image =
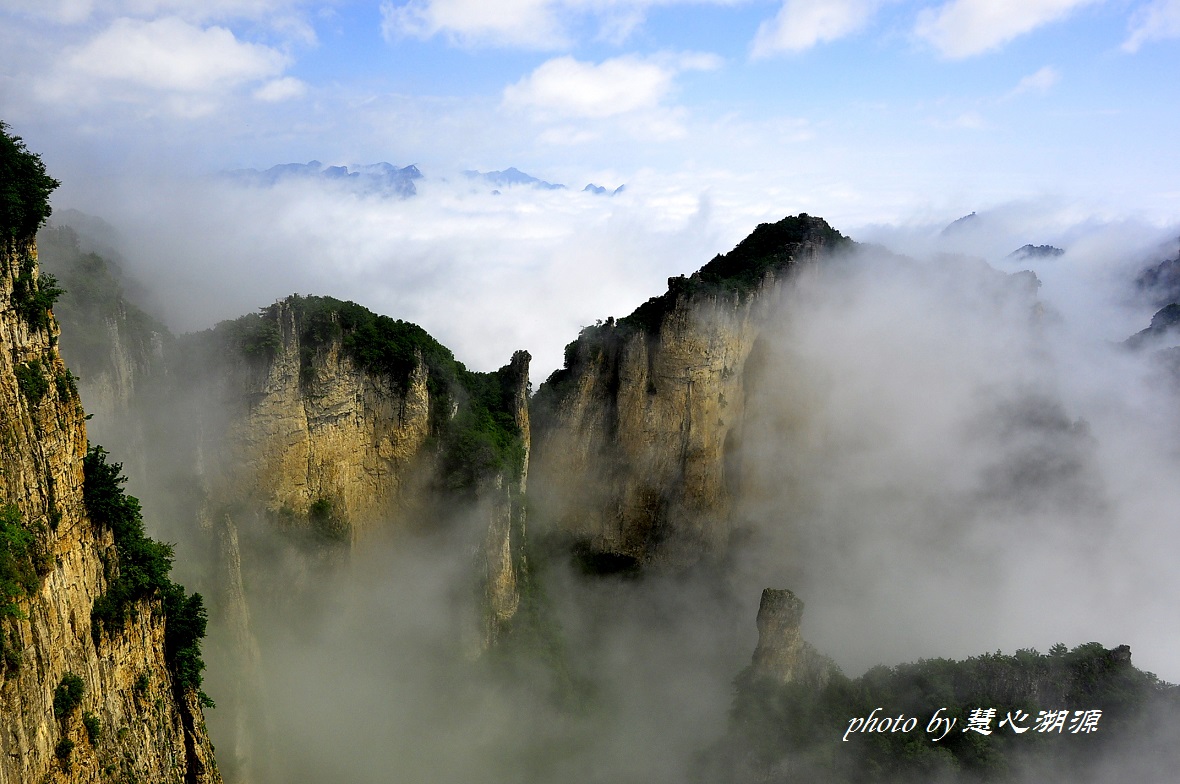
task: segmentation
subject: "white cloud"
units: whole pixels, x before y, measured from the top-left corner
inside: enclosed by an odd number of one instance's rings
[[[1010,97],[1030,92],[1045,93],[1060,81],[1060,72],[1051,66],[1046,66],[1033,73],[1021,79],[1008,95]]]
[[[666,101],[674,86],[675,77],[684,71],[714,69],[721,64],[720,58],[710,54],[688,53],[677,55],[661,55],[645,58],[630,55],[606,60],[598,64],[582,62],[568,56],[551,59],[515,84],[504,88],[502,106],[509,111],[527,111],[537,122],[556,124],[539,131],[538,141],[550,145],[575,145],[601,139],[613,129],[630,138],[658,142],[680,139],[687,135],[685,110]]]
[[[539,48],[554,48],[564,44],[566,39],[549,0],[499,0],[493,3],[482,0],[413,0],[401,6],[387,0],[381,4],[382,32],[388,41],[405,35],[426,39],[444,32],[462,43],[483,42]]]
[[[1157,0],[1137,10],[1130,21],[1130,33],[1122,48],[1128,52],[1136,52],[1146,42],[1156,40],[1180,37],[1180,0]]]
[[[64,24],[75,24],[84,22],[96,15],[108,18],[122,16],[145,18],[165,16],[176,16],[191,22],[239,18],[284,20],[292,11],[308,4],[308,0],[106,0],[97,6],[94,0],[4,0],[5,11]]]
[[[4,5],[7,12],[40,19],[44,19],[63,24],[70,24],[82,22],[89,18],[93,10],[93,0],[7,0]]]
[[[174,18],[166,18],[148,22],[120,19],[68,59],[75,70],[101,78],[120,80],[158,89],[181,91],[208,91],[275,75],[287,64],[287,56],[266,46],[238,41],[231,30],[220,27],[200,28]]]
[[[307,84],[293,77],[284,77],[268,82],[253,92],[253,96],[260,101],[274,103],[301,97],[307,92]]]
[[[1093,4],[1102,0],[951,0],[937,8],[924,10],[919,15],[915,31],[917,35],[931,43],[944,57],[961,58],[979,54],[999,46],[1038,27],[1064,18],[1082,6]]]
[[[880,4],[879,0],[786,0],[774,19],[763,22],[759,28],[752,47],[753,56],[762,57],[781,52],[799,52],[810,48],[822,42],[831,41],[854,33],[863,28]]]
[[[519,82],[504,89],[504,104],[511,108],[527,108],[537,110],[543,114],[563,117],[600,119],[657,107],[671,88],[675,70],[669,66],[632,56],[628,56],[607,60],[598,65],[578,61],[571,57],[565,56],[547,61]]]
[[[166,18],[148,22],[121,18],[64,59],[64,70],[59,75],[59,87],[91,85],[95,82],[114,82],[126,86],[177,93],[210,93],[278,75],[288,63],[288,56],[267,46],[239,41],[230,30],[220,27],[201,28],[175,18]]]
[[[425,39],[443,34],[461,45],[487,44],[542,49],[566,48],[572,39],[571,30],[588,18],[598,25],[597,38],[616,45],[627,39],[644,22],[647,9],[656,6],[694,5],[732,5],[744,0],[499,0],[493,3],[486,0],[384,0],[381,4],[382,32],[388,41],[407,36]]]

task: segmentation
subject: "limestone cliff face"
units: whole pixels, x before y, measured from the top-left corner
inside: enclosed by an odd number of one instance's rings
[[[510,627],[520,606],[522,582],[528,578],[523,547],[527,531],[523,500],[527,487],[527,476],[531,443],[531,431],[528,410],[528,374],[530,357],[526,352],[518,351],[513,356],[505,377],[513,421],[520,434],[523,451],[518,473],[510,470],[498,472],[485,483],[481,491],[489,507],[488,526],[481,554],[484,591],[482,632],[480,641],[481,649],[489,649]]]
[[[279,524],[309,521],[330,537],[350,539],[377,522],[398,517],[413,500],[409,491],[429,437],[431,405],[426,365],[419,356],[403,388],[391,377],[361,369],[344,351],[338,339],[313,349],[301,344],[297,315],[289,300],[275,305],[273,316],[278,328],[278,345],[268,359],[241,358],[230,364],[221,389],[223,409],[230,413],[222,442],[210,446],[219,454],[208,463],[211,498],[217,503],[236,505],[251,501],[260,504]]]
[[[129,779],[176,782],[219,782],[197,698],[176,688],[165,661],[164,624],[156,601],[143,601],[119,635],[93,634],[90,609],[107,587],[103,561],[114,558],[112,534],[90,521],[81,497],[86,436],[78,394],[56,349],[57,331],[50,315],[37,301],[36,248],[31,238],[5,240],[0,256],[0,507],[31,535],[36,577],[27,590],[15,596],[15,612],[0,613],[4,658],[0,675],[0,784],[107,781],[115,773]],[[81,679],[81,702],[55,717],[54,691],[71,674]]]
[[[566,368],[554,374],[537,394],[537,444],[532,466],[537,510],[578,543],[581,552],[631,564],[659,562],[679,567],[724,552],[730,532],[731,501],[739,467],[731,460],[741,439],[748,368],[765,312],[767,296],[784,277],[849,242],[821,220],[804,215],[761,227],[730,254],[720,256],[689,278],[672,278],[667,294],[648,302],[629,317],[587,328],[567,350]]]

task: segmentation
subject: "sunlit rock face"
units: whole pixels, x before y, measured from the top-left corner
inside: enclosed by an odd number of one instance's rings
[[[610,555],[637,564],[658,563],[676,568],[724,554],[732,527],[732,499],[742,477],[738,460],[751,375],[756,372],[758,336],[774,290],[828,253],[853,245],[821,219],[803,215],[762,226],[729,254],[719,256],[691,277],[672,278],[667,293],[648,302],[627,318],[587,328],[567,350],[566,367],[550,378],[537,394],[533,469],[536,508],[560,531],[575,541],[582,552]]]
[[[58,330],[49,312],[29,305],[29,291],[37,289],[36,248],[31,237],[4,239],[0,254],[0,503],[31,534],[36,572],[35,588],[16,602],[16,611],[0,618],[4,655],[0,670],[0,783],[108,781],[113,773],[135,780],[220,782],[197,699],[174,684],[165,660],[164,623],[156,601],[141,601],[121,633],[112,636],[92,631],[91,607],[108,586],[103,563],[114,557],[113,534],[90,521],[83,502],[83,458],[87,446],[83,409],[57,349]],[[83,684],[80,704],[55,716],[54,693],[67,674],[77,675]],[[87,730],[84,716],[101,728],[97,734]]]
[[[209,689],[220,702],[214,721],[225,766],[237,780],[251,781],[268,746],[272,722],[258,693],[267,658],[259,627],[294,622],[344,565],[378,538],[461,528],[472,553],[460,635],[472,656],[481,655],[511,630],[525,589],[523,500],[529,450],[529,353],[517,352],[505,367],[491,374],[470,373],[419,327],[374,314],[356,304],[296,295],[205,332],[176,337],[145,332],[146,317],[116,318],[133,310],[114,265],[85,255],[65,228],[54,235],[57,268],[80,284],[88,277],[101,285],[75,285],[80,296],[63,303],[72,320],[91,327],[88,340],[66,335],[64,348],[93,360],[80,388],[102,400],[103,443],[148,481],[138,487],[155,527],[200,561],[189,573],[211,604]]]

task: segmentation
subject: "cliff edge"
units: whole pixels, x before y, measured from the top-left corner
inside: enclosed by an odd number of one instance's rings
[[[204,613],[198,597],[189,597],[165,577],[171,562],[171,549],[143,537],[137,502],[120,494],[131,530],[92,517],[86,495],[92,473],[84,468],[88,455],[84,418],[74,378],[57,353],[58,330],[50,309],[59,291],[51,276],[39,276],[34,233],[49,212],[47,195],[57,183],[46,175],[39,159],[0,124],[0,164],[5,180],[0,216],[0,655],[0,784],[90,783],[121,775],[126,779],[211,784],[221,782],[204,728],[199,681],[199,653],[187,679],[178,665],[179,615],[167,612],[165,604],[178,602],[190,611],[186,619],[203,630]],[[118,588],[137,576],[126,548],[131,541],[150,550],[157,572],[117,599]],[[110,465],[106,474],[117,486],[119,466]],[[91,452],[89,460],[102,462],[101,452]],[[185,656],[196,651],[185,638]]]

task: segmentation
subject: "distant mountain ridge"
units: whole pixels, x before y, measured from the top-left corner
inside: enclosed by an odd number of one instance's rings
[[[470,179],[481,180],[496,187],[528,186],[544,190],[566,190],[566,185],[548,182],[523,172],[514,167],[500,171],[482,172],[475,170],[464,170],[463,175]]]
[[[603,186],[600,186],[594,183],[588,183],[582,191],[598,195],[606,195],[612,197],[621,193],[626,187],[625,185],[621,185],[612,191]]]
[[[414,196],[417,192],[415,181],[424,177],[416,165],[398,167],[385,161],[372,164],[353,164],[350,171],[350,166],[327,166],[316,159],[305,163],[293,163],[279,164],[262,171],[255,169],[240,169],[227,172],[227,176],[235,181],[257,186],[272,186],[280,182],[296,179],[315,179],[343,182],[357,186],[363,191],[404,198]]]
[[[296,180],[315,180],[351,185],[361,192],[406,199],[417,195],[416,181],[426,178],[423,172],[414,164],[402,167],[386,162],[367,164],[327,165],[318,160],[312,160],[305,163],[282,163],[265,169],[245,168],[223,172],[222,176],[241,184],[257,187],[272,187],[281,182]],[[492,188],[491,193],[498,195],[502,189],[522,187],[548,191],[568,190],[566,185],[547,181],[522,171],[514,166],[503,170],[492,171],[466,170],[461,173],[467,180],[484,184]],[[613,190],[589,182],[581,191],[595,195],[615,196],[624,191],[626,185],[621,185]]]
[[[1039,258],[1051,258],[1058,257],[1064,254],[1065,250],[1051,245],[1037,245],[1027,244],[1009,254],[1008,258],[1018,259]]]
[[[1180,300],[1180,252],[1173,258],[1168,258],[1156,265],[1145,269],[1139,274],[1135,281],[1137,289],[1148,297],[1150,301],[1157,309]]]

